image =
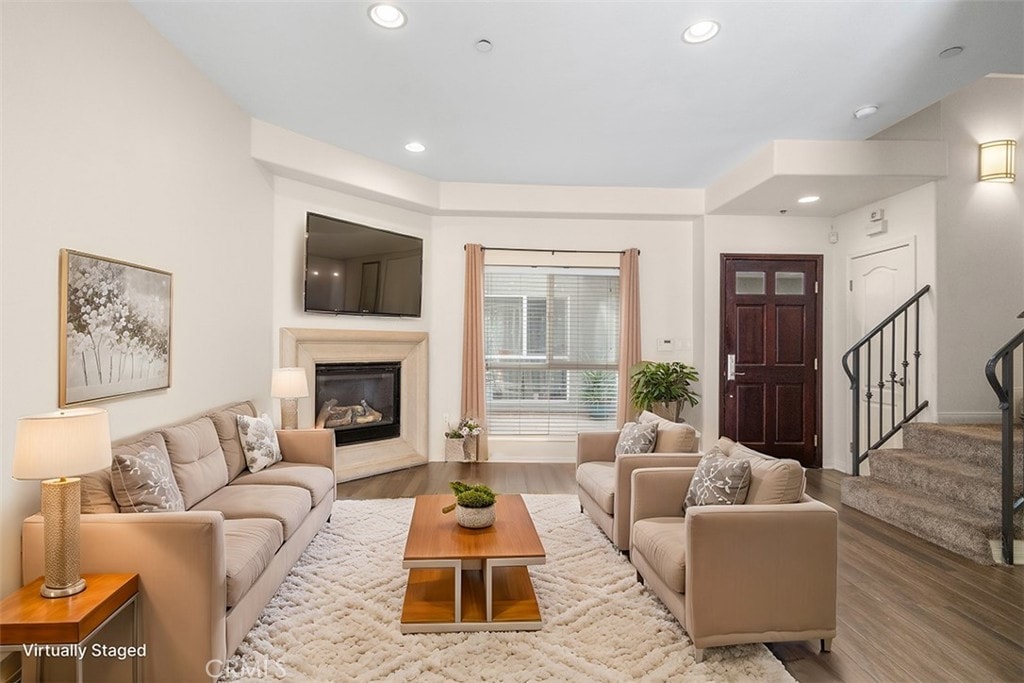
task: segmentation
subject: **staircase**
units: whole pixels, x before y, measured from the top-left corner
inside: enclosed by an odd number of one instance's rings
[[[842,503],[855,508],[979,563],[994,564],[990,540],[1000,539],[1001,438],[999,425],[944,425],[924,423],[903,424],[903,448],[869,450],[870,477],[849,477],[842,481]],[[1021,427],[1017,426],[1014,432],[1014,490],[1021,490],[1024,443]],[[1024,510],[1017,510],[1013,520],[1013,538],[1024,540]]]

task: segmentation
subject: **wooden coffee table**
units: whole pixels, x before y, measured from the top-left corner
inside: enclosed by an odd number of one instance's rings
[[[496,500],[496,521],[492,526],[482,529],[466,529],[457,524],[454,512],[443,514],[441,509],[455,501],[452,495],[417,496],[403,559],[403,567],[410,570],[401,619],[402,634],[471,631],[539,630],[542,624],[540,611],[527,566],[546,562],[544,549],[521,496],[517,494],[500,494]]]

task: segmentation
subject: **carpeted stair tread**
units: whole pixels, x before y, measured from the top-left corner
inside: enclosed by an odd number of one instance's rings
[[[870,472],[873,479],[895,486],[908,488],[915,492],[931,496],[938,501],[947,501],[975,510],[980,514],[998,515],[1001,508],[1001,475],[995,469],[955,458],[942,457],[906,449],[884,449],[870,452]]]
[[[903,427],[903,445],[905,449],[963,460],[997,469],[1001,468],[1001,433],[999,424],[955,424],[909,423]],[[1016,426],[1014,431],[1015,473],[1020,476],[1022,453],[1024,453],[1024,437],[1020,426]]]
[[[927,495],[868,477],[850,477],[843,480],[841,502],[979,563],[993,564],[989,539],[999,538],[999,516],[991,514],[982,515],[976,511],[954,503],[939,501]],[[1024,538],[1020,515],[1017,515],[1015,529],[1015,538]]]

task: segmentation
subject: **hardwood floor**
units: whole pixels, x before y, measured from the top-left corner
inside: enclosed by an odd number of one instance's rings
[[[1024,681],[1024,567],[981,566],[840,503],[840,482],[846,475],[833,470],[808,470],[807,493],[839,510],[838,631],[831,653],[818,653],[817,641],[773,644],[768,646],[800,683],[827,681],[868,682],[937,681]],[[389,498],[448,492],[447,482],[455,479],[488,485],[500,492],[537,493],[575,493],[573,464],[463,463],[431,463],[424,466],[337,485],[339,498]]]

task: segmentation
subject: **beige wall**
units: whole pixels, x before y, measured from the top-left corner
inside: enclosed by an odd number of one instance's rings
[[[57,409],[58,251],[66,247],[154,267],[174,273],[171,389],[97,404],[109,411],[112,436],[125,436],[179,419],[230,400],[253,398],[268,410],[272,336],[270,322],[272,192],[267,179],[249,156],[249,119],[164,40],[126,3],[2,3],[3,80],[2,175],[2,408],[0,412],[2,535],[0,590],[5,594],[20,585],[20,521],[38,509],[38,483],[14,481],[9,476],[17,417]]]
[[[938,361],[939,365],[938,421],[953,422],[993,421],[998,418],[997,402],[982,373],[987,359],[1022,328],[1017,316],[1024,308],[1024,163],[1024,77],[986,77],[943,100],[941,104],[941,134],[949,149],[949,176],[937,184]],[[1017,139],[1017,182],[1010,184],[978,181],[978,143],[996,139]]]

